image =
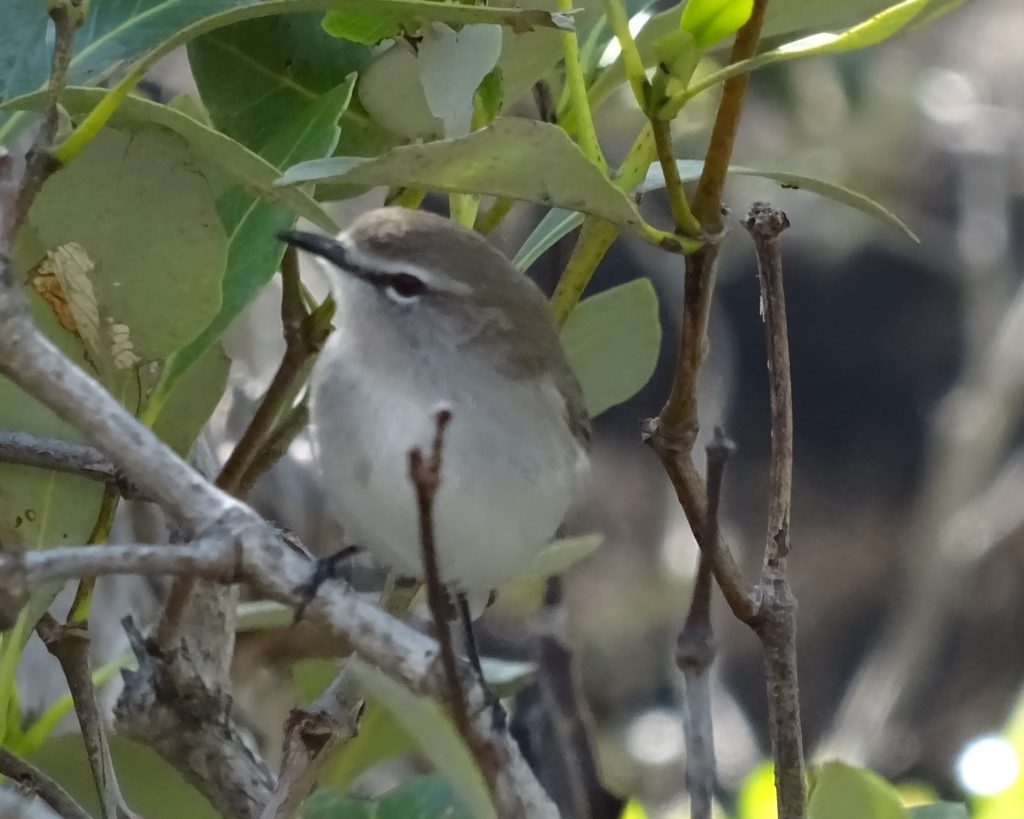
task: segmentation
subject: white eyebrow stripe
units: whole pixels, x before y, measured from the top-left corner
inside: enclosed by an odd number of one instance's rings
[[[414,276],[435,289],[458,294],[469,294],[473,289],[468,285],[446,277],[443,284],[439,283],[438,277],[427,269],[414,263],[383,258],[357,247],[350,237],[347,230],[337,235],[337,241],[343,246],[345,253],[356,266],[368,270],[377,271],[386,275],[408,274]]]

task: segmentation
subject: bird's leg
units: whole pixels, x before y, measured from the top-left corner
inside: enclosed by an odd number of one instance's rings
[[[349,545],[332,554],[317,560],[309,580],[297,588],[296,592],[301,595],[302,601],[296,611],[293,623],[301,620],[307,607],[316,596],[323,583],[331,580],[338,579],[340,567],[362,549],[356,545]]]
[[[500,701],[489,688],[484,677],[480,655],[471,617],[467,596],[461,592],[456,595],[458,616],[462,627],[465,651],[478,683],[483,691],[485,703],[491,709],[493,725],[496,729],[503,730],[507,723],[507,716]]]

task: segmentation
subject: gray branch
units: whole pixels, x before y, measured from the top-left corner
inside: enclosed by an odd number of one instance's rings
[[[27,788],[56,813],[50,813],[40,806],[27,805],[12,794],[0,790],[0,816],[16,818],[20,816],[26,819],[42,819],[56,815],[62,819],[92,819],[89,815],[64,788],[44,773],[7,750],[0,747],[0,774]],[[16,805],[18,801],[22,802],[21,808]]]

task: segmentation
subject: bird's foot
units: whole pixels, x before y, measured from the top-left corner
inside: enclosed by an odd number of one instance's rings
[[[321,586],[327,581],[339,579],[339,568],[362,549],[358,546],[352,545],[343,548],[332,554],[317,560],[309,580],[298,587],[295,592],[301,596],[300,603],[296,611],[293,623],[299,622],[302,618],[306,609],[316,596]]]

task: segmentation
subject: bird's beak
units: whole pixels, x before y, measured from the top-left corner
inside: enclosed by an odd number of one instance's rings
[[[333,263],[337,267],[343,270],[349,268],[344,247],[334,239],[323,235],[298,231],[282,231],[277,234],[279,240],[289,245],[313,254]]]

